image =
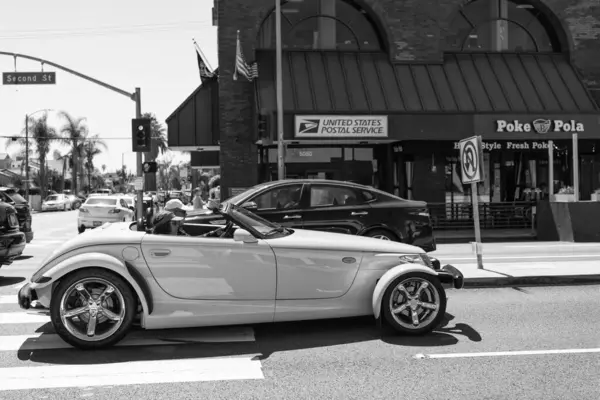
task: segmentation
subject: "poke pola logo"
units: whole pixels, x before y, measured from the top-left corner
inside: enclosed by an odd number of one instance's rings
[[[497,128],[497,132],[534,132],[540,134],[545,134],[549,132],[562,132],[571,133],[584,131],[584,124],[573,120],[566,121],[560,120],[553,120],[540,118],[535,120],[530,123],[517,120],[510,121],[502,120],[496,120]]]
[[[304,119],[299,122],[299,129],[298,133],[307,134],[314,134],[319,133],[319,130],[320,120],[316,119]]]

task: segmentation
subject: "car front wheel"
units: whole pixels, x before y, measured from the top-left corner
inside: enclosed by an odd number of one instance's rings
[[[82,349],[98,349],[114,345],[126,335],[132,325],[136,311],[136,300],[132,290],[123,278],[110,271],[94,268],[80,270],[69,275],[60,282],[53,295],[50,308],[51,320],[57,334],[66,342],[75,347]]]
[[[410,335],[419,335],[427,333],[437,328],[445,314],[447,302],[445,291],[437,277],[424,273],[413,272],[401,276],[394,280],[387,289],[384,295],[382,304],[383,314],[387,322],[398,332]]]

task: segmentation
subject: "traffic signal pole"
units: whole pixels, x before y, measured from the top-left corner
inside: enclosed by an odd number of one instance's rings
[[[137,191],[137,202],[136,206],[137,224],[138,230],[143,230],[143,187],[142,185],[142,189]],[[141,118],[141,90],[138,86],[135,89],[136,117],[137,118]],[[137,177],[143,177],[142,164],[142,159],[143,155],[142,152],[136,152],[136,160],[137,168],[136,173]]]

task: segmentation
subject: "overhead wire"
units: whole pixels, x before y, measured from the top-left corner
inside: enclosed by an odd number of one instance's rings
[[[0,30],[0,40],[32,39],[58,37],[69,36],[106,36],[147,32],[157,32],[173,30],[184,30],[192,28],[207,27],[212,27],[212,21],[204,20],[196,21],[183,21],[170,23],[154,24],[145,24],[121,26],[111,26],[90,28],[74,29],[42,29],[17,31],[9,30]]]

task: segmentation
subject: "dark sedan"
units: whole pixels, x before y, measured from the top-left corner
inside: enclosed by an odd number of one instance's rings
[[[430,217],[426,202],[407,200],[373,188],[353,183],[331,180],[301,179],[275,181],[259,184],[223,202],[243,206],[266,219],[288,227],[359,235],[387,240],[399,241],[420,247],[427,251],[434,251],[436,247]],[[216,217],[206,215],[198,215],[195,219],[206,221]]]
[[[0,200],[13,206],[16,210],[19,223],[20,229],[25,235],[27,244],[32,241],[34,234],[32,228],[32,219],[30,206],[27,200],[17,193],[14,188],[0,187]]]

